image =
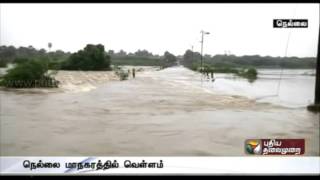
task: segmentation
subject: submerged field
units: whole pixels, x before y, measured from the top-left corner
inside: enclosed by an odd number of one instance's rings
[[[196,156],[218,156],[222,155],[233,156],[245,155],[244,150],[244,140],[251,138],[306,138],[306,155],[319,155],[319,115],[308,112],[304,107],[295,107],[269,102],[260,102],[253,98],[247,97],[245,93],[234,96],[234,92],[240,90],[231,85],[224,79],[217,79],[215,84],[200,78],[199,74],[182,67],[172,67],[160,71],[156,68],[150,68],[138,71],[135,79],[130,78],[126,81],[118,81],[112,72],[74,72],[62,71],[58,73],[57,78],[63,80],[62,87],[57,89],[0,90],[0,119],[1,127],[0,150],[1,156],[49,155],[70,156],[84,155],[109,156],[123,155]],[[229,92],[222,88],[228,86]]]

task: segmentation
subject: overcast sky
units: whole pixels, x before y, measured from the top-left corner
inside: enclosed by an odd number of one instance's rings
[[[177,55],[182,54],[193,45],[195,51],[200,51],[201,29],[211,33],[204,38],[204,54],[222,54],[227,51],[237,55],[258,55],[284,56],[287,40],[291,30],[287,55],[303,57],[316,56],[319,30],[319,4],[297,4],[0,4],[0,25],[1,45],[27,46],[31,45],[36,48],[47,48],[48,41],[53,43],[52,51],[59,49],[73,52],[83,48],[88,43],[105,45],[106,50],[112,49],[116,51],[122,49],[128,52],[134,52],[139,49],[146,49],[156,54],[163,54],[166,50]],[[276,18],[284,19],[288,18],[309,19],[309,28],[281,29],[274,29],[272,20]]]

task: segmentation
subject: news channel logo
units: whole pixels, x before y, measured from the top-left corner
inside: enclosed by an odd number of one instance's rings
[[[262,153],[262,144],[261,140],[257,139],[249,139],[245,141],[245,150],[247,154],[254,155],[261,155]]]
[[[253,155],[303,155],[305,152],[305,140],[303,139],[249,139],[245,141],[245,148],[246,154]]]

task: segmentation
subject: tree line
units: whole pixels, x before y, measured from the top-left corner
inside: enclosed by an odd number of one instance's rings
[[[247,55],[243,56],[227,55],[217,55],[213,56],[209,55],[203,55],[203,64],[218,67],[234,67],[232,68],[241,67],[267,68],[302,68],[300,69],[307,68],[305,69],[312,68],[316,68],[316,57],[305,57],[301,58],[295,57],[274,57],[268,56],[250,55],[252,56]],[[185,66],[190,68],[194,68],[200,65],[201,61],[201,54],[198,52],[192,52],[191,50],[187,50],[183,56],[183,60],[180,62]]]
[[[15,48],[14,46],[0,46],[0,67],[4,67],[9,63],[17,63],[25,61],[27,59],[48,59],[49,63],[49,68],[58,68],[72,70],[90,70],[108,69],[107,64],[122,65],[140,65],[168,67],[178,64],[178,61],[185,66],[192,69],[200,64],[201,54],[198,52],[194,52],[190,50],[186,50],[182,56],[177,56],[167,51],[162,55],[154,54],[146,50],[140,50],[140,49],[133,53],[129,53],[123,50],[116,52],[113,50],[105,50],[103,45],[92,45],[88,44],[84,49],[74,53],[66,52],[60,50],[48,52],[44,49],[36,49],[32,46]],[[240,56],[230,55],[217,55],[213,56],[209,55],[203,55],[203,63],[207,65],[218,67],[244,67],[267,68],[315,68],[316,64],[316,57],[306,57],[302,58],[294,57],[277,57],[253,55]],[[98,65],[95,60],[90,61],[90,54],[96,54],[99,56],[105,55],[108,60],[106,60],[106,64],[102,64]]]
[[[45,49],[36,49],[32,46],[15,48],[14,46],[0,46],[0,67],[4,67],[8,64],[13,63],[19,63],[24,62],[29,59],[34,59],[41,60],[47,59],[50,69],[78,70],[103,70],[110,69],[110,64],[117,65],[138,65],[157,66],[168,67],[176,64],[177,59],[173,54],[167,51],[162,55],[153,54],[146,50],[140,50],[140,49],[133,53],[129,53],[123,50],[116,52],[114,50],[110,50],[106,51],[103,45],[100,44],[96,45],[88,44],[84,49],[74,53],[66,52],[60,50],[47,52]],[[99,56],[106,56],[99,60]]]

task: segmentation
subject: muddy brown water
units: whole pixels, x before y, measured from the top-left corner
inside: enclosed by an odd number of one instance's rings
[[[180,66],[159,71],[151,70],[138,73],[136,78],[125,81],[103,81],[86,91],[72,91],[75,89],[53,90],[40,89],[26,90],[0,90],[0,121],[1,125],[0,130],[1,156],[123,156],[244,156],[244,141],[249,138],[306,138],[306,155],[319,155],[319,114],[310,113],[304,108],[290,108],[274,104],[256,101],[242,96],[226,95],[207,90],[197,85],[176,81],[177,75],[187,79],[191,79],[198,75]]]

